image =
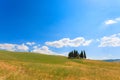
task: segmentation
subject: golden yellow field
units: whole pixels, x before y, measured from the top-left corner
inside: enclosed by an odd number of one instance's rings
[[[58,56],[54,56],[46,55],[31,53],[18,53],[14,52],[0,51],[0,80],[120,80],[120,63],[118,62],[107,62],[91,60],[72,59],[67,59],[66,57]]]

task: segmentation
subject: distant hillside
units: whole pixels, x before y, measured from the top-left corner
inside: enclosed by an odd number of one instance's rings
[[[101,61],[93,60],[73,59],[69,59],[66,57],[60,56],[46,55],[33,53],[21,52],[14,52],[4,51],[0,51],[0,80],[120,80],[120,63],[118,62],[112,62],[114,63]]]
[[[106,60],[102,60],[104,61],[109,62],[120,62],[120,59],[110,59]]]

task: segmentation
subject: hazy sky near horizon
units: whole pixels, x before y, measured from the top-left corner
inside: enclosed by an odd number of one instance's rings
[[[67,55],[68,52],[74,49],[79,50],[77,51],[85,50],[88,58],[95,59],[103,59],[120,58],[120,0],[0,0],[0,49],[2,50],[17,51],[28,51],[40,53],[53,54]]]

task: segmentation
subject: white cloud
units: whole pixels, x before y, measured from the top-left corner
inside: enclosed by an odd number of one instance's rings
[[[16,44],[2,43],[4,44],[0,44],[0,50],[14,51],[19,52],[28,52],[30,50],[30,46],[25,45],[24,43],[19,45],[20,44]],[[46,46],[39,47],[41,46],[39,45],[35,46],[32,46],[31,48],[31,52],[40,53],[45,54],[56,55],[59,54],[52,51]],[[33,50],[32,51],[32,49],[33,49]]]
[[[117,23],[117,21],[113,20],[108,20],[104,22],[106,23],[104,24],[108,25]]]
[[[99,47],[108,47],[106,46],[113,47],[119,47],[120,45],[120,33],[116,34],[110,36],[106,36],[100,39],[100,43]]]
[[[6,43],[2,43],[4,44],[0,44],[0,50],[4,50],[18,52],[29,52],[27,51],[31,50],[31,52],[39,53],[43,54],[54,55],[67,56],[67,53],[60,53],[62,54],[58,53],[57,53],[51,50],[46,46],[34,45],[36,46],[27,46],[27,43],[26,46],[23,42],[23,44],[14,44]],[[31,48],[30,49],[30,47],[31,47]]]
[[[115,24],[119,22],[120,22],[120,18],[118,16],[118,18],[107,20],[103,23],[105,23],[105,25],[110,25]]]
[[[46,46],[39,47],[37,46],[32,47],[34,48],[32,51],[32,52],[44,54],[51,54],[49,55],[58,54],[52,51]]]
[[[35,45],[33,44],[37,44],[34,42],[27,42],[26,44],[30,46]]]
[[[93,41],[91,40],[86,40],[82,37],[77,37],[79,38],[72,39],[72,40],[68,38],[64,38],[60,40],[51,42],[47,42],[45,43],[46,45],[58,48],[67,47],[73,47],[86,46],[91,45],[89,44]]]
[[[24,44],[20,45],[16,45],[16,51],[28,51],[29,49],[29,47]]]
[[[0,49],[2,50],[15,51],[28,51],[29,49],[29,47],[24,44],[19,45],[17,44],[13,44],[3,43],[5,44],[0,44]]]
[[[33,48],[32,52],[43,54],[54,55],[64,56],[68,56],[68,52],[61,53],[57,53],[51,50],[46,46],[38,47],[40,46],[33,46]]]
[[[11,51],[15,51],[15,46],[17,45],[13,44],[10,44],[6,43],[4,44],[0,44],[0,49],[5,50]]]

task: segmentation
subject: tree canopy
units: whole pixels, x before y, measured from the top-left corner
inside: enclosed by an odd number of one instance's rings
[[[68,53],[68,58],[71,59],[75,59],[73,58],[80,59],[86,59],[86,54],[85,50],[81,50],[80,54],[77,50],[74,50]]]

